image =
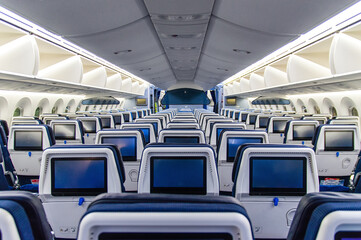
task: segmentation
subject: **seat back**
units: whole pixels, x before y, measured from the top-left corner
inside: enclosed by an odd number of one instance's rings
[[[145,142],[144,136],[142,131],[137,129],[120,129],[118,130],[106,130],[98,131],[96,137],[95,144],[113,144],[117,146],[120,151],[122,158],[125,170],[126,178],[124,185],[126,191],[137,191],[138,176],[141,157],[144,148]]]
[[[41,168],[39,183],[39,196],[41,199],[49,222],[55,234],[55,238],[75,238],[80,219],[87,207],[97,194],[106,192],[111,193],[120,193],[124,191],[123,183],[125,178],[123,165],[119,151],[117,147],[113,145],[63,145],[50,147],[44,151]]]
[[[57,146],[58,145],[66,145],[64,144],[72,145],[83,144],[84,142],[84,135],[83,126],[80,120],[52,120],[50,124],[50,125],[53,130]]]
[[[159,133],[162,129],[162,124],[160,119],[152,118],[154,119],[136,119],[135,122],[138,123],[151,123],[154,127],[154,129],[156,137],[159,136]]]
[[[269,114],[260,114],[258,115],[257,115],[255,123],[255,130],[266,130],[266,129],[268,125],[269,118],[273,116]]]
[[[122,115],[122,123],[128,123],[133,121],[132,116],[133,115],[129,112],[123,112],[119,113]]]
[[[122,124],[120,127],[120,129],[140,129],[143,133],[145,140],[145,145],[149,143],[153,143],[156,142],[155,132],[153,124],[149,123],[130,123],[126,124]]]
[[[9,135],[9,128],[7,122],[4,120],[0,120],[0,126],[2,126],[6,136],[7,138]]]
[[[358,127],[360,127],[359,120],[357,119],[353,119],[349,118],[351,119],[331,119],[327,121],[327,124],[331,124],[334,125],[336,124],[341,125],[354,125]]]
[[[36,195],[27,192],[17,191],[0,191],[0,230],[2,239],[7,239],[48,240],[52,240],[53,236],[43,208],[40,201]]]
[[[123,115],[119,112],[115,112],[117,113],[113,113],[109,114],[112,115],[114,119],[115,128],[118,129],[120,129],[120,125],[123,123],[124,123]]]
[[[203,131],[199,129],[165,129],[160,132],[158,139],[159,144],[160,143],[175,143],[173,144],[180,143],[191,143],[193,144],[198,143],[205,144],[206,142],[205,136]]]
[[[200,129],[200,127],[198,123],[175,123],[171,122],[167,124],[166,128],[169,129]]]
[[[361,235],[360,227],[361,217],[361,194],[345,193],[324,192],[322,193],[310,193],[302,198],[296,212],[287,238],[288,240],[309,239],[318,239],[316,240],[329,239],[341,240],[348,239],[360,239]]]
[[[227,119],[223,118],[219,119],[220,118],[211,118],[207,120],[206,126],[205,130],[204,130],[207,142],[208,143],[209,143],[210,135],[214,124],[217,123],[231,123],[235,121],[232,119]]]
[[[236,129],[234,128],[242,129],[246,129],[246,125],[243,123],[227,123],[219,122],[221,123],[216,122],[215,124],[214,122],[212,129],[210,133],[209,142],[212,147],[216,150],[217,149],[217,145],[221,131],[224,129]]]
[[[251,112],[253,113],[249,113],[247,116],[246,123],[246,129],[250,130],[254,130],[255,128],[256,118],[257,120],[257,115],[261,114],[259,113]]]
[[[59,116],[49,116],[45,115],[43,118],[44,125],[45,124],[50,126],[51,121],[56,120],[65,120],[69,119],[67,117]]]
[[[217,175],[215,156],[213,149],[209,145],[203,144],[160,144],[150,144],[144,149],[141,162],[138,186],[138,193],[167,193],[209,195],[218,195],[219,191],[218,174]]]
[[[78,117],[75,119],[81,121],[83,127],[84,133],[84,144],[94,144],[95,142],[96,133],[102,129],[101,121],[99,117],[94,116],[92,117]]]
[[[166,116],[164,115],[158,114],[155,114],[147,116],[146,115],[145,119],[159,119],[161,122],[161,129],[165,128],[165,127],[167,124]]]
[[[241,111],[240,113],[239,122],[243,122],[246,123],[248,116],[249,112],[245,111]]]
[[[232,174],[234,159],[236,155],[237,150],[240,146],[244,144],[255,143],[269,143],[268,136],[265,131],[250,130],[222,129],[219,139],[219,142],[217,148],[217,154],[218,170],[220,185],[220,192],[232,192],[233,187]]]
[[[95,115],[100,118],[102,125],[102,129],[115,129],[115,123],[114,116],[109,114],[100,115],[102,114],[99,115]]]
[[[36,182],[39,177],[40,172],[40,168],[43,151],[47,148],[55,144],[54,136],[50,127],[46,125],[20,125],[16,126],[12,126],[10,129],[10,132],[8,144],[8,148],[11,158],[11,160],[20,179],[19,179],[21,184],[26,183],[31,183],[25,179],[31,180]]]
[[[210,119],[216,120],[223,119],[227,119],[223,116],[219,116],[217,115],[215,116],[205,116],[203,119],[203,120],[200,124],[201,129],[204,131],[206,131],[207,125]]]
[[[246,212],[237,200],[229,197],[221,196],[180,196],[152,194],[104,194],[96,199],[91,205],[80,223],[78,239],[82,240],[94,238],[99,239],[108,239],[108,237],[116,239],[185,239],[253,239],[252,232],[252,227]]]
[[[267,127],[267,131],[269,138],[270,143],[274,143],[276,144],[283,143],[284,141],[284,136],[287,122],[293,120],[293,117],[276,117],[274,116],[269,119]]]
[[[359,128],[354,125],[320,125],[316,130],[316,132],[313,143],[317,161],[318,173],[320,177],[344,177],[348,178],[351,174],[357,162],[360,149],[360,141]]]
[[[247,144],[238,149],[232,177],[234,182],[234,196],[241,201],[242,204],[246,209],[254,226],[258,226],[254,230],[255,238],[270,238],[277,239],[286,238],[290,226],[299,201],[306,194],[312,192],[318,192],[319,188],[316,161],[313,149],[304,146],[288,145],[259,144],[257,145]]]
[[[172,119],[171,123],[198,123],[198,121],[194,118],[176,118]]]
[[[37,119],[26,119],[22,120],[13,120],[12,122],[12,126],[17,125],[36,125],[43,124],[43,122],[41,120]]]
[[[305,145],[313,148],[312,139],[315,133],[317,126],[319,126],[319,122],[315,120],[292,120],[288,122],[287,122],[285,130],[284,144],[296,144]]]
[[[328,117],[320,116],[306,116],[308,117],[303,117],[302,120],[314,120],[318,121],[320,125],[325,124],[326,124],[328,119],[326,118]]]

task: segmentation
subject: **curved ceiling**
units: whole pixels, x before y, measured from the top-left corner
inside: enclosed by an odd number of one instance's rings
[[[296,38],[347,7],[357,2],[356,0],[314,0],[310,1],[290,0],[189,0],[123,0],[119,1],[109,0],[58,0],[54,1],[34,0],[0,0],[0,5],[49,30],[126,70],[163,89],[167,89],[173,86],[183,86],[189,83],[198,85],[205,89],[209,89],[236,73]]]

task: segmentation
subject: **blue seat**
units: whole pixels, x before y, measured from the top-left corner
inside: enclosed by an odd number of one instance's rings
[[[306,239],[304,240],[323,239],[334,239],[335,235],[354,231],[361,232],[361,228],[360,224],[361,218],[361,195],[349,193],[322,192],[324,193],[311,193],[303,197],[299,204],[292,223],[287,239],[290,240]]]
[[[49,240],[53,239],[50,226],[47,221],[46,215],[39,199],[34,195],[30,193],[19,191],[0,191],[0,228],[2,239],[14,239],[19,235],[20,239],[33,240]]]
[[[7,137],[8,137],[9,133],[9,128],[7,122],[4,120],[0,120],[0,126],[2,126],[4,130]]]
[[[176,236],[181,236],[185,239],[191,238],[197,236],[203,236],[203,239],[223,238],[219,237],[226,235],[232,239],[253,239],[251,223],[245,210],[236,199],[230,197],[220,196],[194,196],[159,194],[104,194],[97,197],[90,206],[80,222],[78,240],[90,239],[92,235],[98,238],[100,235],[104,237],[111,235],[119,238],[126,236],[132,239],[141,239],[145,236],[155,239],[161,235],[163,238],[172,239]]]

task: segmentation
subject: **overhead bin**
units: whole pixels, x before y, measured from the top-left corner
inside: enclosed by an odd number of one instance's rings
[[[335,35],[332,42],[330,53],[330,60],[331,70],[332,74],[340,74],[357,71],[361,71],[361,37],[358,39],[354,37],[348,35],[344,33],[340,33]]]
[[[106,85],[105,87],[111,89],[117,90],[121,90],[122,88],[122,78],[121,74],[117,73],[117,74],[112,75],[107,78]]]
[[[240,88],[240,92],[245,92],[250,90],[250,83],[249,79],[248,79],[244,77],[240,79],[240,83],[241,87]]]
[[[122,90],[127,92],[131,92],[132,88],[132,80],[131,78],[127,78],[123,80],[122,83]]]
[[[255,73],[252,73],[250,77],[250,88],[251,90],[255,90],[265,88],[265,86],[264,77]]]
[[[74,56],[67,59],[50,66],[40,71],[39,70],[38,77],[41,78],[45,78],[54,79],[58,80],[71,82],[76,83],[80,83],[82,78],[83,78],[83,71],[82,62],[80,56]]]
[[[39,63],[39,51],[34,36],[26,35],[21,37],[7,43],[1,46],[0,47],[0,70],[3,71],[11,72],[19,74],[32,75],[36,75],[38,71]]]
[[[104,88],[107,80],[107,75],[105,67],[102,66],[83,74],[83,78],[81,82],[82,84],[87,85],[100,87]]]

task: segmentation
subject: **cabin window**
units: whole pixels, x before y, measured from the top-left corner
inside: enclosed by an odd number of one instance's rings
[[[321,112],[319,107],[318,106],[314,106],[314,113],[316,114],[320,114]]]
[[[37,117],[39,117],[42,113],[42,109],[43,108],[39,107],[35,110],[34,116]]]
[[[80,111],[80,106],[77,106],[76,111],[76,112]]]
[[[283,109],[285,111],[287,111],[287,108],[284,104]]]
[[[96,107],[98,106],[94,105],[93,108],[93,110],[96,110]]]
[[[302,106],[302,112],[307,113],[307,108],[304,106]]]
[[[88,111],[89,110],[89,106],[86,106],[85,111]]]
[[[68,113],[69,112],[71,107],[69,106],[68,105],[65,109],[65,113]]]
[[[353,116],[359,116],[358,111],[355,107],[352,107],[350,110],[350,115]]]
[[[335,107],[331,107],[330,110],[330,114],[331,112],[332,117],[337,117],[337,111]]]
[[[54,114],[56,114],[58,110],[58,107],[54,106],[52,109],[51,113]]]
[[[13,116],[15,117],[20,116],[22,116],[23,110],[22,112],[22,108],[18,107],[14,110]]]

